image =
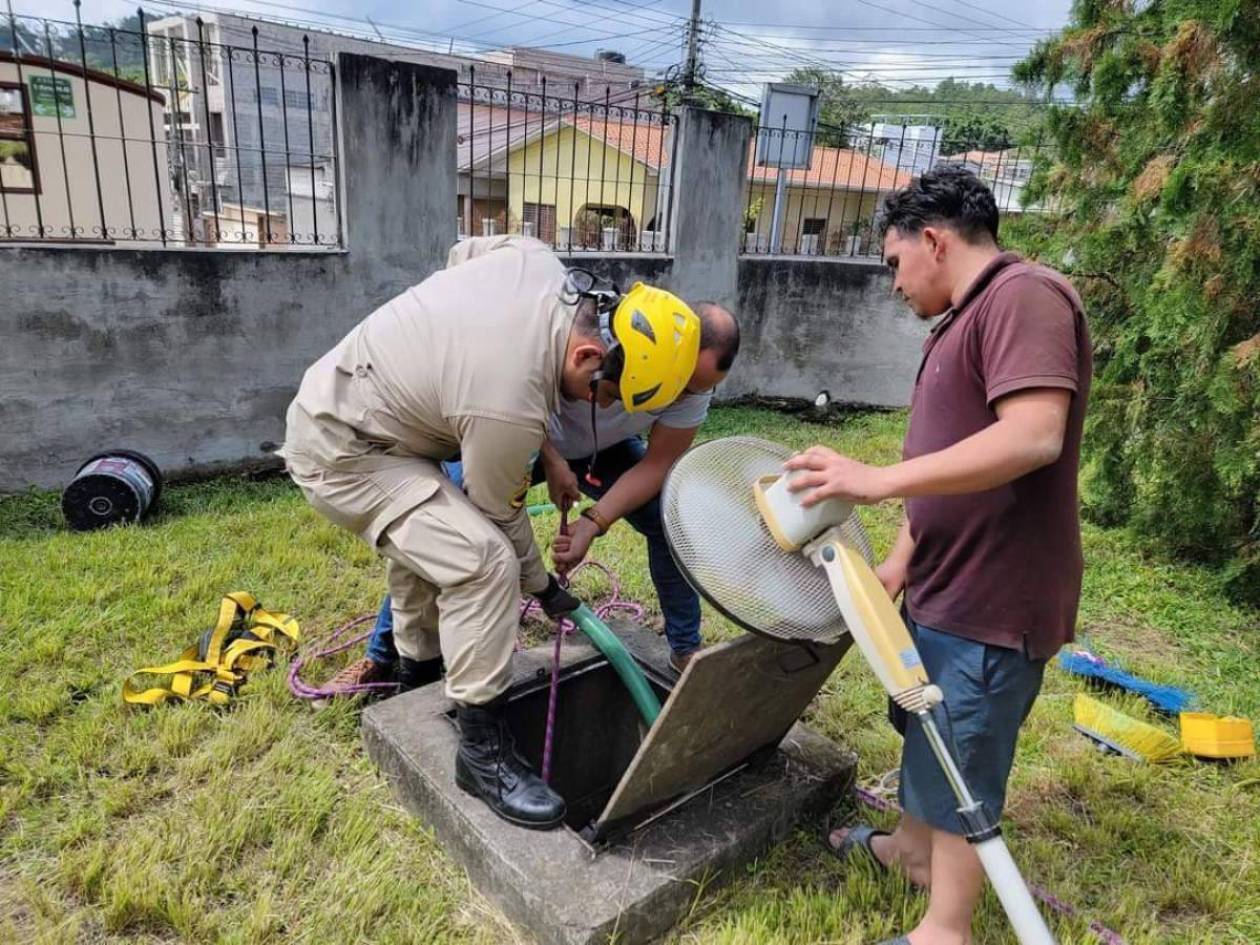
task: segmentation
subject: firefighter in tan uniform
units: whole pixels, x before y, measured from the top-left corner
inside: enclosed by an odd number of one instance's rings
[[[562,822],[565,802],[532,773],[514,748],[503,718],[502,696],[510,680],[521,590],[536,597],[552,617],[579,606],[545,569],[523,504],[532,467],[561,397],[607,403],[620,397],[627,410],[657,410],[679,396],[696,365],[700,322],[687,305],[665,291],[637,284],[624,297],[600,287],[585,273],[569,272],[543,243],[518,236],[466,240],[452,249],[448,266],[376,310],[308,370],[288,412],[284,456],[289,473],[318,512],[366,540],[385,557],[403,681],[412,686],[446,677],[446,692],[456,704],[461,737],[455,773],[460,787],[484,799],[501,817],[523,826],[548,829]],[[460,453],[468,470],[462,492],[442,474],[439,463]]]

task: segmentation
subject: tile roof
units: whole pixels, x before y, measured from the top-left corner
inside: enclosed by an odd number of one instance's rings
[[[618,121],[613,115],[606,122],[603,117],[596,118],[580,117],[571,122],[581,131],[634,158],[656,171],[669,164],[671,157],[671,147],[665,128],[657,121],[651,121],[641,118],[637,123],[632,120]]]
[[[858,150],[815,146],[812,153],[810,168],[785,170],[789,186],[800,186],[842,190],[885,191],[903,187],[911,181],[913,175],[908,170],[900,170]],[[772,167],[759,167],[755,165],[753,147],[750,142],[749,165],[749,180],[755,183],[777,183],[779,169]]]

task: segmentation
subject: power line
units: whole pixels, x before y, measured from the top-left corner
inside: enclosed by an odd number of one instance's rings
[[[360,19],[348,15],[311,9],[269,0],[239,0],[263,8],[313,14],[320,17],[354,24],[353,27],[337,26],[325,22],[299,19],[271,20],[303,28],[313,28],[318,31],[379,42],[379,36],[371,34],[359,27]],[[377,20],[376,25],[403,36],[390,37],[397,45],[405,45],[410,37],[434,37],[421,41],[429,43],[429,47],[411,45],[419,50],[477,62],[484,61],[459,53],[444,50],[450,40],[454,40],[476,51],[489,51],[501,48],[501,44],[485,43],[458,36],[448,36],[408,25]],[[233,10],[202,3],[193,3],[182,0],[149,0],[154,4],[185,12],[207,11],[249,18],[252,11]],[[582,39],[550,44],[539,44],[532,47],[541,49],[558,48],[620,38],[626,33],[603,33]],[[591,29],[566,21],[566,33],[574,28]]]
[[[846,71],[845,67],[832,63],[826,63],[803,54],[794,48],[781,46],[758,38],[752,37],[724,26],[719,26],[717,31],[737,37],[743,41],[742,45],[750,45],[768,48],[784,53],[804,65],[811,66],[822,66],[842,73]]]
[[[1035,30],[1040,29],[1032,24],[1011,18],[990,8],[969,2],[969,0],[950,0],[948,1],[980,11],[990,16],[1001,19],[1021,27]]]
[[[796,36],[789,36],[782,39],[799,39],[809,44],[806,48],[825,50],[841,50],[852,47],[868,46],[877,49],[901,46],[920,47],[932,47],[936,46],[957,47],[975,46],[989,48],[1012,48],[1026,51],[1031,48],[1030,44],[1021,42],[1002,42],[983,40],[884,40],[838,39],[815,38]],[[855,47],[853,51],[869,52]]]
[[[558,19],[553,15],[534,14],[530,19],[541,20],[571,28],[592,30],[595,28],[583,23],[578,23],[565,19]],[[639,25],[646,24],[660,26],[676,24],[674,18],[664,19],[654,18],[649,20],[642,15],[628,14],[631,18],[640,21]],[[507,13],[512,11],[478,0],[458,0],[458,2],[472,6],[486,8],[503,13]],[[535,0],[535,2],[567,12],[576,12],[572,7],[552,0]],[[586,4],[586,9],[600,9],[610,12],[618,12],[596,4]],[[605,34],[605,38],[616,37],[619,33]]]
[[[839,61],[827,55],[809,54],[813,51],[808,47],[785,47],[723,27],[722,32],[735,38],[717,40],[743,55],[747,55],[747,50],[757,50],[761,67],[742,70],[742,76],[750,82],[775,77],[775,72],[801,66],[837,72],[851,79],[865,81],[872,75],[884,75],[885,81],[904,84],[951,77],[946,72],[963,73],[962,65],[980,57],[970,55],[949,56],[938,62],[883,64],[860,64],[849,58]],[[1010,79],[1009,73],[971,77],[982,78]],[[869,55],[862,50],[850,50],[859,55]],[[994,57],[990,62],[1003,61],[1005,57]],[[958,69],[951,66],[952,62],[958,62]],[[1023,57],[1011,57],[1012,63]],[[913,74],[903,75],[909,69]]]
[[[968,23],[989,29],[987,21],[980,20],[955,12],[940,10],[925,0],[907,0],[914,6],[926,9],[931,12],[939,12],[943,14]],[[963,0],[949,0],[949,2],[959,3],[964,6],[972,7],[973,5]],[[1006,33],[1014,33],[1015,31],[1008,28],[1001,28]],[[991,11],[983,11],[991,15]]]
[[[916,59],[958,61],[962,62],[983,61],[1008,61],[1015,62],[1026,58],[1026,54],[985,55],[965,52],[957,53],[914,53],[898,52],[893,55],[912,57]],[[860,55],[872,55],[869,50],[839,48],[835,49],[818,49],[814,47],[806,47],[807,49],[835,53],[848,53]]]
[[[462,30],[468,27],[494,19],[501,15],[499,12],[494,12],[448,27],[447,31],[453,34],[457,31]],[[513,13],[537,4],[538,0],[526,0],[528,1],[508,12]]]
[[[931,28],[894,26],[833,26],[813,24],[788,24],[776,22],[759,22],[724,20],[722,25],[730,27],[737,26],[766,29],[784,29],[817,31],[892,32],[899,34],[910,32],[949,32],[950,28],[937,25]],[[1003,27],[982,27],[975,32],[1009,32]],[[1058,29],[1048,28],[1034,28],[1027,31],[1045,34],[1057,33]],[[1011,32],[1025,32],[1019,30]]]
[[[948,29],[958,29],[953,24],[944,24],[922,18],[870,0],[857,0],[857,2],[865,6],[932,26],[941,27]],[[970,29],[964,30],[959,29],[961,34],[976,36]],[[988,29],[981,22],[980,27]]]

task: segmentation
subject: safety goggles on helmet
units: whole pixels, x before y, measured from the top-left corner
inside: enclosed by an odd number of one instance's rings
[[[567,272],[563,296],[571,305],[581,299],[592,299],[596,305],[601,335],[607,351],[597,380],[608,380],[617,384],[624,409],[628,412],[657,410],[669,405],[681,394],[695,369],[700,345],[700,321],[690,307],[671,292],[636,282],[627,293],[621,293],[613,282],[582,269],[572,269]]]

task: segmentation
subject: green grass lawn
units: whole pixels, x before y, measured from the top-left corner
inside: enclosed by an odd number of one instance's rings
[[[224,592],[249,589],[267,608],[289,611],[313,634],[376,607],[384,587],[381,565],[366,546],[314,515],[288,481],[226,480],[168,489],[160,515],[144,526],[75,535],[62,527],[55,494],[31,493],[0,504],[0,942],[500,943],[519,939],[419,824],[402,810],[360,749],[354,702],[316,712],[289,696],[282,667],[256,675],[230,711],[185,704],[128,712],[120,700],[120,683],[134,667],[171,660],[211,622]],[[1021,744],[1007,816],[1007,837],[1027,875],[1134,942],[1260,942],[1260,763],[1227,767],[1187,762],[1157,769],[1099,755],[1071,729],[1071,701],[1079,682],[1052,667]],[[1191,687],[1209,710],[1260,718],[1258,615],[1228,607],[1212,573],[1151,558],[1121,532],[1087,528],[1082,632],[1094,648],[1157,680]],[[809,826],[726,884],[697,888],[693,911],[671,941],[682,943],[869,943],[912,926],[925,898],[859,863],[843,867],[823,853]],[[863,663],[851,653],[810,709],[808,722],[859,753],[863,779],[895,767],[899,741],[884,719],[884,698]],[[763,410],[716,410],[705,436],[753,433],[801,447],[819,441],[873,462],[897,457],[904,418],[902,414],[850,414],[820,425]],[[624,594],[655,606],[641,541],[620,524],[593,552],[623,578]],[[864,512],[878,550],[891,541],[900,510],[891,504]],[[977,925],[979,943],[1013,941],[991,896]],[[1055,921],[1060,942],[1093,942],[1085,921]],[[707,613],[705,635],[714,640],[739,631]],[[534,520],[544,546],[557,525],[553,514]]]

